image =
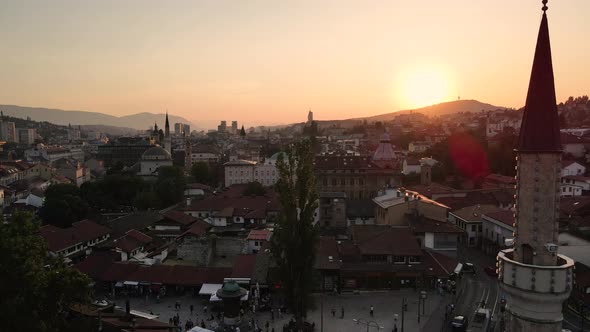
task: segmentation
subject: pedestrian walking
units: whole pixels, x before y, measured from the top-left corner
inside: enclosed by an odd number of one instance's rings
[[[282,309],[280,306],[278,309],[278,314],[279,318],[282,318]]]
[[[333,317],[335,317],[336,312],[335,308],[332,308],[331,311]]]
[[[267,321],[265,325],[266,331],[268,332],[269,330],[270,325],[268,321]]]
[[[270,314],[271,312],[271,320],[274,321],[274,309],[275,308],[271,309]]]
[[[193,315],[193,313],[194,307],[192,303],[189,307],[191,316]]]
[[[343,319],[344,317],[344,309],[342,305],[341,310],[341,317],[339,318]]]
[[[207,310],[208,308],[206,304],[203,308],[204,314],[207,314]]]
[[[206,326],[204,321],[202,318],[201,323],[201,328],[204,328],[202,329],[206,328]]]
[[[370,317],[374,317],[374,308],[372,304],[370,307]]]

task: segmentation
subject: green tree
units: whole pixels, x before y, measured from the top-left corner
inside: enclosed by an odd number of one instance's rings
[[[161,203],[158,196],[155,192],[151,191],[142,192],[138,193],[134,201],[133,205],[137,208],[141,210],[145,210],[157,208],[161,206]]]
[[[310,304],[310,295],[313,284],[312,275],[318,238],[318,230],[314,223],[314,214],[317,207],[317,197],[313,164],[314,155],[309,140],[304,140],[289,147],[287,151],[287,161],[281,155],[277,161],[277,166],[279,173],[279,179],[276,186],[281,205],[281,211],[271,242],[273,256],[278,266],[278,272],[289,307],[293,313],[299,328],[303,327],[303,320]]]
[[[211,182],[211,171],[208,164],[205,162],[200,162],[194,163],[191,168],[191,174],[196,182],[206,184],[210,184]]]
[[[243,125],[242,126],[240,132],[240,136],[244,137],[246,136],[246,132]]]
[[[80,220],[86,217],[88,212],[88,205],[86,201],[81,198],[80,188],[72,184],[55,184],[50,186],[49,186],[45,193],[45,200],[43,205],[40,210],[40,215],[45,223],[54,225],[60,227],[69,227],[72,223]]]
[[[88,303],[91,298],[90,278],[76,270],[66,267],[62,257],[48,257],[45,242],[39,235],[39,224],[33,220],[30,214],[22,214],[16,213],[8,224],[0,222],[0,268],[3,272],[0,288],[0,325],[4,331],[39,331],[43,332],[66,331],[72,329],[65,316],[71,304],[78,303]]]
[[[183,197],[183,194],[186,182],[182,169],[174,166],[167,166],[158,168],[158,178],[155,187],[155,191],[159,199],[163,206],[169,206],[177,203],[181,201]]]

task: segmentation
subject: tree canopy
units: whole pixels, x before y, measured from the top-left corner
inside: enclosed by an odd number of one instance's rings
[[[87,216],[88,210],[88,204],[83,198],[82,200],[80,189],[76,186],[72,184],[55,184],[50,186],[49,186],[45,192],[45,200],[43,205],[40,210],[40,215],[45,223],[54,225],[60,227],[69,227],[72,223],[83,219]]]
[[[314,224],[314,214],[317,207],[317,197],[313,164],[313,151],[309,140],[304,140],[289,147],[286,161],[281,154],[277,162],[279,177],[276,187],[281,204],[281,212],[271,240],[272,253],[277,264],[280,280],[289,306],[294,315],[299,327],[303,327],[303,320],[310,304],[310,295],[313,285],[312,274],[319,231]]]
[[[196,182],[204,184],[212,184],[213,177],[213,173],[210,168],[208,164],[205,162],[199,161],[201,162],[194,163],[191,168],[191,174]]]
[[[163,206],[169,206],[180,202],[183,198],[183,194],[186,182],[182,169],[174,166],[166,166],[158,168],[158,178],[154,188],[159,200]]]
[[[11,221],[7,223],[0,222],[0,268],[3,272],[0,287],[0,325],[5,331],[39,331],[43,332],[66,331],[71,329],[65,315],[72,303],[88,303],[91,298],[90,278],[76,270],[66,267],[61,257],[47,257],[47,250],[44,240],[38,235],[39,224],[33,220],[30,214],[18,213],[13,216]]]

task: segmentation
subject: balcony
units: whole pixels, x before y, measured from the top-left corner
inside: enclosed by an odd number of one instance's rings
[[[569,293],[572,288],[574,261],[566,256],[558,255],[558,265],[554,266],[540,266],[525,264],[513,260],[513,253],[514,249],[507,249],[499,252],[497,256],[498,279],[506,286],[536,293],[554,294]]]

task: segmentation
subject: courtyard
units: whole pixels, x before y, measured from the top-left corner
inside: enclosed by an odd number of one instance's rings
[[[371,291],[354,293],[332,294],[313,294],[314,306],[308,313],[307,321],[314,323],[316,331],[393,331],[397,325],[397,331],[401,331],[402,307],[402,299],[406,297],[407,309],[404,315],[404,331],[415,331],[439,329],[445,312],[439,309],[450,301],[450,295],[443,296],[431,291],[428,294],[423,307],[424,314],[420,311],[420,322],[418,322],[418,304],[419,292],[412,290],[400,290],[396,291]],[[219,325],[217,313],[207,299],[188,295],[180,296],[167,296],[158,301],[153,297],[129,297],[131,309],[158,316],[157,320],[168,322],[174,316],[178,314],[183,332],[186,321],[190,319],[195,325],[200,325],[202,320],[205,324],[206,328],[215,330]],[[250,309],[245,312],[241,331],[252,330],[250,322],[254,321],[258,327],[265,331],[268,322],[268,331],[282,331],[283,325],[287,324],[292,317],[289,313],[279,316],[277,308],[272,315],[270,311],[252,313]],[[116,305],[125,308],[125,297],[120,297],[115,299]],[[372,305],[374,309],[373,316],[369,313]],[[177,303],[181,306],[178,311],[175,307]],[[190,305],[194,307],[191,315]]]

